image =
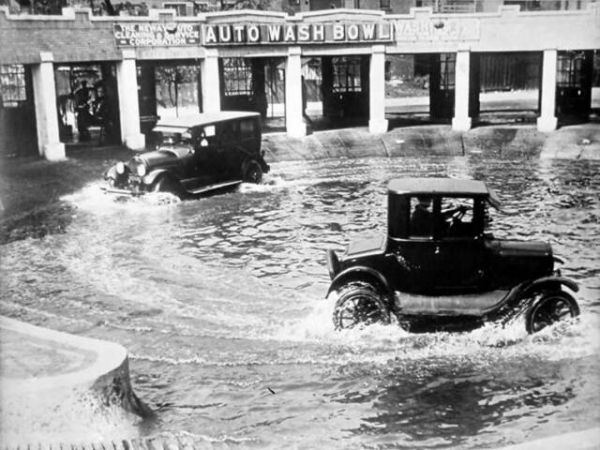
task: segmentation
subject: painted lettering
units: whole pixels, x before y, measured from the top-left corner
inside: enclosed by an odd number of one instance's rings
[[[371,40],[375,39],[375,25],[371,23],[367,24],[362,24],[362,35],[365,40]]]
[[[325,39],[325,30],[324,25],[320,24],[314,24],[312,27],[312,40],[315,41],[324,41]]]
[[[258,26],[253,25],[248,27],[247,32],[248,41],[251,42],[255,43],[260,41],[261,33],[260,35],[260,30]]]
[[[310,29],[309,25],[305,24],[301,24],[303,25],[298,25],[298,41],[302,41],[305,42],[310,40]]]
[[[334,24],[333,27],[333,39],[337,41],[344,40],[345,36],[345,30],[343,25],[339,24]]]
[[[232,38],[231,27],[227,25],[220,25],[218,28],[218,34],[219,42],[228,43],[226,42],[231,42]]]
[[[244,35],[245,27],[242,25],[237,25],[233,27],[234,39],[237,42],[244,42]]]
[[[295,42],[296,40],[296,31],[294,26],[287,26],[285,32],[284,41],[287,42]]]
[[[282,39],[282,27],[279,25],[269,25],[267,29],[268,31],[268,40],[271,42],[280,42]]]
[[[346,34],[347,33],[348,40],[358,40],[359,36],[359,30],[358,25],[354,24],[351,24],[347,26]]]
[[[217,42],[217,36],[216,36],[214,28],[210,26],[209,26],[205,28],[204,42],[207,44],[216,44]]]

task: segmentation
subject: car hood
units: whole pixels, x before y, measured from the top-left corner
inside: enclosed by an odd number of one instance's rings
[[[387,240],[385,235],[375,235],[373,236],[367,236],[351,241],[348,246],[343,256],[345,259],[370,256],[381,254],[385,252]]]
[[[552,258],[552,248],[549,243],[538,241],[528,241],[506,240],[496,240],[491,245],[494,251],[500,256],[517,258],[522,257],[545,258]]]
[[[189,147],[162,147],[158,150],[146,152],[136,156],[129,162],[134,164],[138,161],[143,161],[149,168],[165,165],[170,165],[192,154],[192,149]]]

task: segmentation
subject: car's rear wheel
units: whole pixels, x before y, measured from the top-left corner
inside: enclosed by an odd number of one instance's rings
[[[335,305],[333,316],[334,325],[336,329],[349,329],[359,326],[366,326],[377,323],[390,324],[390,312],[384,301],[384,299],[378,291],[375,286],[366,282],[357,282],[348,283],[339,290],[339,295]]]
[[[244,181],[253,183],[257,184],[262,181],[263,173],[262,169],[259,163],[255,160],[251,160],[247,165],[244,171],[243,177]]]
[[[543,295],[535,302],[529,311],[526,320],[526,328],[528,333],[535,333],[557,322],[578,316],[580,312],[578,304],[572,296],[566,292],[562,291],[554,291],[541,294]]]

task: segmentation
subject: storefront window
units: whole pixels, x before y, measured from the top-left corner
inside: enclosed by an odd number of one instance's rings
[[[440,89],[445,90],[453,90],[455,82],[455,70],[456,60],[454,55],[443,55],[442,53],[440,61],[440,73],[441,77],[440,82]]]
[[[252,95],[252,71],[249,62],[243,58],[223,58],[223,65],[224,93],[227,96]]]
[[[25,69],[24,65],[13,64],[15,65],[0,65],[0,96],[3,107],[18,107],[27,100]]]
[[[360,58],[345,57],[333,58],[333,73],[334,71],[333,88],[333,92],[361,92]]]

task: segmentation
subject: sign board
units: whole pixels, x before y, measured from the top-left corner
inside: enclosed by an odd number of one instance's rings
[[[312,44],[363,43],[392,42],[393,38],[392,24],[385,22],[366,22],[362,23],[317,23],[295,24],[228,24],[202,25],[203,46],[233,45],[290,44]]]
[[[406,42],[457,41],[476,40],[480,39],[480,21],[477,19],[431,19],[421,19],[399,20],[395,22],[395,40],[399,42]]]
[[[174,23],[119,23],[114,25],[114,36],[118,47],[145,47],[168,46],[181,46],[200,45],[200,25],[196,24]]]

